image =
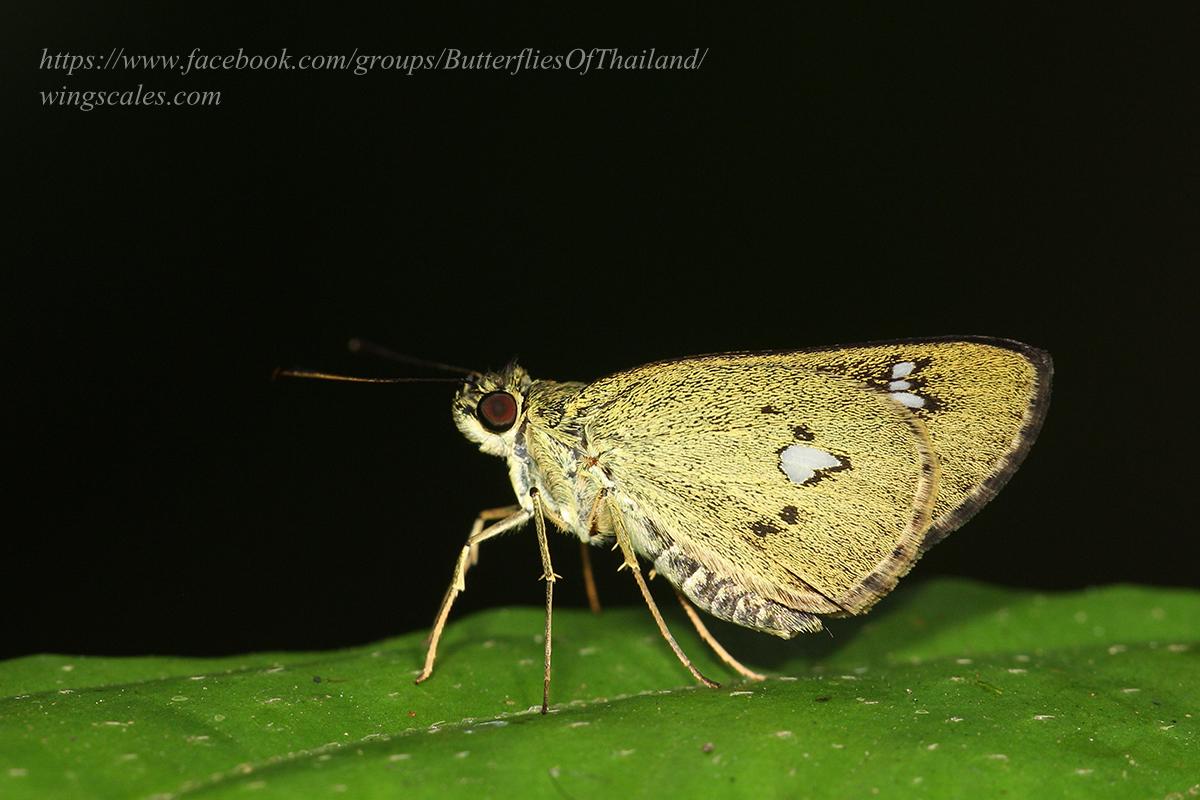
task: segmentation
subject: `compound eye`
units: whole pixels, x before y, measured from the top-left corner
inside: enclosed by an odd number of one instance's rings
[[[515,398],[509,393],[502,391],[486,394],[480,401],[477,407],[476,414],[485,427],[494,432],[504,432],[511,428],[516,421],[517,413],[517,404]]]

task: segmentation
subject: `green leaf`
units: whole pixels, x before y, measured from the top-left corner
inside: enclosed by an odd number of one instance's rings
[[[681,615],[669,617],[671,627],[703,672],[726,683],[716,691],[693,686],[642,609],[609,609],[598,617],[573,609],[555,614],[553,713],[541,716],[541,610],[508,607],[462,619],[448,628],[433,679],[418,687],[410,682],[423,657],[422,631],[365,647],[322,653],[269,653],[214,659],[35,656],[0,663],[0,795],[6,798],[139,797],[525,797],[582,798],[664,796],[837,797],[1187,797],[1200,792],[1200,661],[1200,592],[1121,586],[1064,594],[1039,594],[954,581],[906,584],[863,620],[833,621],[831,633],[785,642],[727,626],[712,627],[730,650],[774,676],[765,683],[739,683],[703,646]]]

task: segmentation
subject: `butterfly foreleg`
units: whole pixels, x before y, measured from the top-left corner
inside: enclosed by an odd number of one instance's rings
[[[452,606],[458,594],[465,590],[465,575],[470,566],[477,561],[478,545],[527,521],[531,514],[517,506],[484,510],[477,517],[457,560],[451,583],[441,604],[430,635],[424,667],[415,682],[419,684],[431,675],[436,658],[437,647]],[[485,528],[484,523],[496,519],[500,520]]]
[[[698,681],[711,688],[719,688],[719,684],[704,676],[691,662],[668,629],[665,622],[652,597],[640,569],[635,551],[618,504],[609,494],[606,498],[606,503],[618,546],[621,550],[624,558],[623,566],[629,568],[662,635],[680,661]]]
[[[521,510],[519,505],[515,505],[481,510],[473,524],[471,532],[468,537],[468,543],[476,538],[482,529],[485,523],[511,516]],[[470,545],[470,551],[464,572],[478,563],[479,557],[479,542],[491,537],[485,537]]]

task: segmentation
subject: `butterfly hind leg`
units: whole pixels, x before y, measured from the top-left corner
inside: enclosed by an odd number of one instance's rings
[[[457,561],[452,580],[440,607],[430,635],[424,667],[414,682],[419,684],[430,677],[435,663],[438,644],[452,606],[458,594],[465,590],[465,573],[478,560],[478,546],[483,542],[522,524],[529,519],[530,514],[517,506],[483,510],[477,517]],[[485,523],[493,520],[499,520],[485,528]]]
[[[766,676],[752,670],[745,666],[728,652],[709,631],[696,610],[677,587],[672,587],[682,607],[700,636],[716,655],[730,667],[747,679],[758,681],[766,681]]]
[[[699,682],[711,688],[719,688],[720,684],[704,676],[694,665],[680,647],[668,628],[650,593],[642,573],[619,507],[610,495],[606,500],[616,539],[624,558],[623,566],[629,568],[662,635],[680,661]]]

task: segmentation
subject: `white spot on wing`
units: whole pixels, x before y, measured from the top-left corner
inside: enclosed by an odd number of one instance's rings
[[[925,404],[925,399],[918,395],[908,392],[892,392],[891,396],[903,405],[910,408],[922,408]]]
[[[893,365],[891,375],[892,379],[898,379],[908,376],[914,370],[916,366],[915,362],[909,361],[905,361]]]
[[[914,386],[911,382],[904,380],[894,380],[888,383],[888,387],[889,391],[902,391],[910,389]]]
[[[813,447],[801,445],[791,445],[783,450],[780,455],[781,467],[790,480],[799,485],[803,484],[812,479],[818,470],[842,466],[841,460],[827,452]]]

